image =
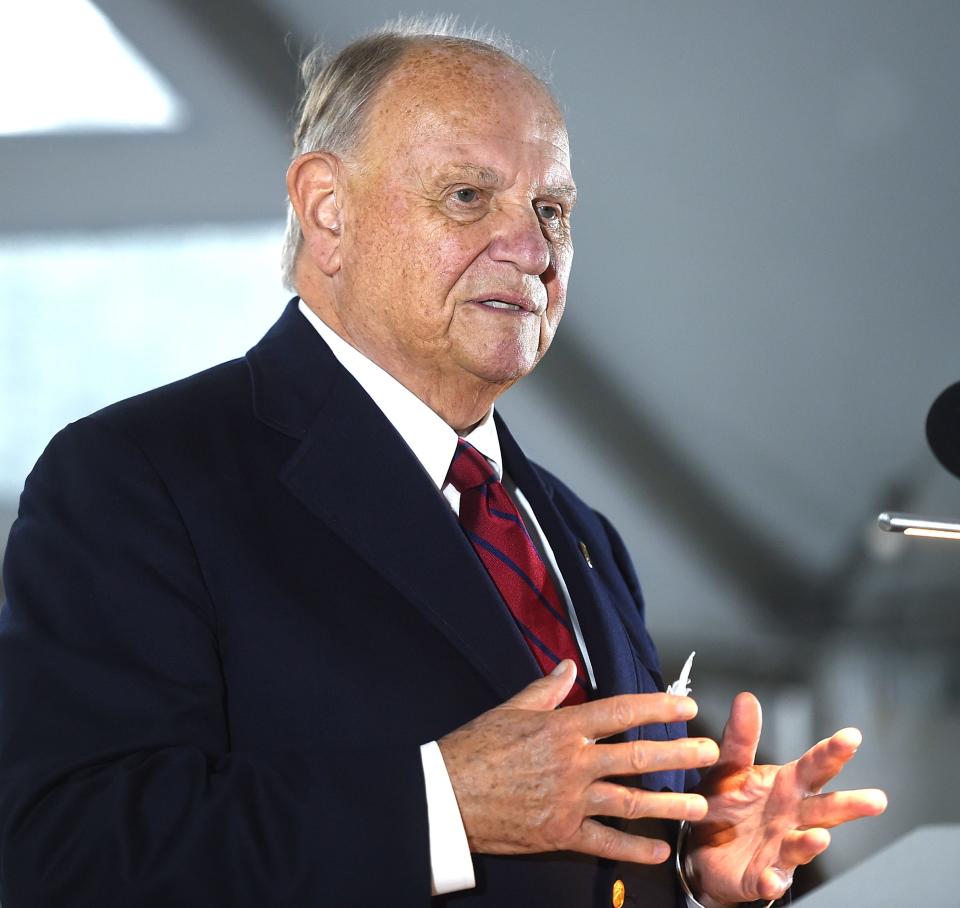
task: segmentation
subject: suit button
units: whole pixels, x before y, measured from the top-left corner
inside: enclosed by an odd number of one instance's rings
[[[611,896],[611,901],[613,908],[622,908],[625,900],[625,886],[622,880],[617,879],[613,884]]]

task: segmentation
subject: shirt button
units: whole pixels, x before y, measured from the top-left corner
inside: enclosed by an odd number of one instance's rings
[[[611,901],[613,908],[622,908],[625,900],[625,886],[622,880],[617,879],[612,886]]]

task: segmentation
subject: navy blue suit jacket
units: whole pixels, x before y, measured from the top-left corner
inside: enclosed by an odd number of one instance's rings
[[[28,478],[7,551],[0,629],[0,895],[4,908],[144,906],[266,906],[429,905],[430,880],[426,812],[419,748],[511,696],[539,675],[533,657],[446,503],[394,429],[297,310],[294,300],[264,339],[244,358],[121,403],[71,425],[56,436]],[[614,529],[553,476],[528,461],[501,422],[499,428],[506,469],[528,497],[554,550],[579,616],[602,696],[662,688],[655,652],[645,629],[636,575]],[[625,880],[629,903],[646,904],[632,867],[565,854],[524,857],[476,857],[478,888],[434,903],[497,906],[609,905],[612,880]],[[644,776],[646,787],[683,789],[682,772]],[[651,726],[639,731],[652,739],[681,735],[683,726]]]

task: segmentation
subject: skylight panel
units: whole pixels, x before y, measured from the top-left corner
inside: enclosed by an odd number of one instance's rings
[[[96,6],[87,0],[30,0],[6,3],[0,11],[0,136],[49,133],[171,131],[181,127],[186,119],[184,106],[167,84]]]

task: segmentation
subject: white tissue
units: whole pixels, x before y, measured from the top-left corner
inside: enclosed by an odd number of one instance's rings
[[[691,692],[690,679],[690,674],[694,657],[697,651],[693,651],[687,659],[684,664],[679,678],[666,688],[667,693],[680,696],[687,696]]]

